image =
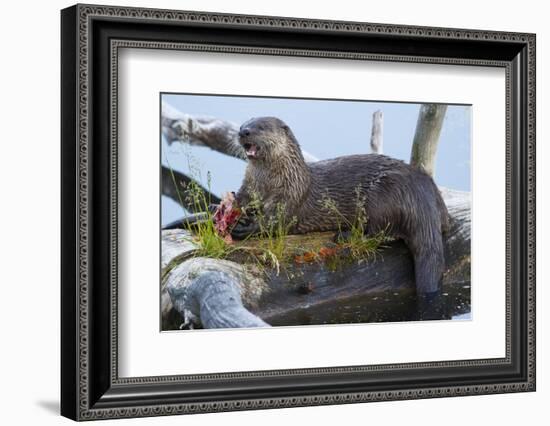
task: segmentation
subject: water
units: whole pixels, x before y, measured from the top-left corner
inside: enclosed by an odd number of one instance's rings
[[[407,290],[398,292],[390,290],[332,303],[327,303],[285,314],[282,318],[270,318],[269,323],[274,326],[318,325],[337,324],[397,322],[427,320],[471,320],[470,285],[459,285],[445,288],[441,295],[432,300],[426,301],[419,301],[413,291]]]

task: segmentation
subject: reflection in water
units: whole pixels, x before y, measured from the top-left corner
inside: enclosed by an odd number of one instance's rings
[[[424,320],[467,320],[471,318],[470,289],[469,285],[447,287],[440,295],[428,300],[418,300],[414,291],[409,290],[397,292],[393,291],[386,291],[362,297],[355,297],[350,300],[316,306],[306,309],[300,309],[292,313],[286,313],[283,318],[274,317],[269,319],[269,323],[273,326],[339,324],[358,323],[415,321]]]

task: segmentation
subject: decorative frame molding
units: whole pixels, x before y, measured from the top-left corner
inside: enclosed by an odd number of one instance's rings
[[[527,391],[535,389],[535,35],[518,33],[347,22],[84,5],[77,5],[62,11],[62,365],[62,414],[76,420],[83,420],[314,405]],[[202,375],[119,378],[117,364],[117,125],[118,49],[123,47],[207,51],[247,54],[309,56],[326,58],[503,67],[506,71],[506,241],[506,358],[423,363],[211,374]],[[447,374],[457,368],[467,374],[489,366],[511,379],[497,381],[493,374],[464,385],[452,385]],[[239,44],[216,44],[204,34],[204,29],[213,27],[230,33]],[[410,387],[398,382],[412,371],[425,375],[434,386]],[[321,34],[337,50],[310,45],[299,36],[310,33]],[[247,384],[236,394],[223,394],[223,383],[235,379]],[[247,41],[249,31],[265,35],[270,47],[255,45]],[[395,382],[378,389],[374,379],[381,373],[392,376]],[[329,383],[336,377],[347,380],[338,391],[327,392]],[[254,397],[255,389],[272,386],[267,397]],[[414,55],[398,51],[404,44],[418,46]],[[355,50],[355,40],[372,41],[363,51]],[[307,389],[298,389],[291,384],[298,376]],[[188,29],[178,39],[169,28]],[[145,32],[156,35],[157,41],[138,38]],[[178,388],[179,396],[167,397],[166,390]],[[139,24],[141,29],[129,31],[125,26],[129,23]],[[98,254],[99,246],[107,252],[107,258]],[[100,195],[102,187],[108,194]]]

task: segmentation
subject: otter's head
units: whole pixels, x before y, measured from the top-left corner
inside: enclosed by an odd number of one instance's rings
[[[244,149],[249,160],[254,161],[269,160],[273,160],[281,156],[288,156],[297,152],[302,156],[297,142],[290,128],[281,120],[275,117],[260,117],[250,119],[241,126],[239,132],[239,142]]]

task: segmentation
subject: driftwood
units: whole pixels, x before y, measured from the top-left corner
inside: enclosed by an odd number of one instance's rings
[[[417,301],[414,297],[414,275],[412,258],[408,249],[401,241],[390,242],[373,260],[357,262],[332,270],[322,263],[292,265],[284,272],[277,274],[275,269],[261,275],[251,267],[228,261],[194,257],[194,245],[190,240],[190,234],[184,230],[162,231],[162,314],[164,330],[200,326],[207,328],[259,327],[271,325],[320,324],[334,321],[354,322],[354,318],[346,319],[346,310],[359,306],[380,314],[372,321],[415,319],[418,312]],[[429,306],[436,311],[432,318],[446,318],[469,311],[469,306],[457,306],[457,295],[464,295],[469,302],[470,269],[470,193],[441,189],[451,217],[451,230],[445,237],[446,269],[443,279],[443,295]],[[402,316],[384,317],[392,303]],[[332,234],[315,234],[315,238],[332,239]],[[291,238],[312,238],[312,235],[288,237]]]
[[[423,104],[420,108],[411,154],[410,164],[421,168],[433,178],[435,171],[435,164],[438,142],[447,108],[447,105],[441,104]]]
[[[162,231],[162,253],[161,264],[162,272],[161,301],[161,311],[164,330],[179,327],[192,328],[198,324],[205,328],[265,327],[269,325],[244,307],[253,307],[266,287],[262,280],[247,272],[244,267],[233,262],[193,256],[196,246],[189,231],[179,229]]]

